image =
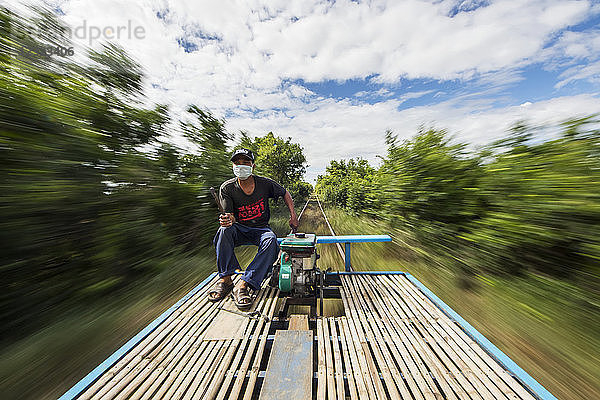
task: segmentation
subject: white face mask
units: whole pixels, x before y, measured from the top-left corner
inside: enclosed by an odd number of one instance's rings
[[[235,165],[234,163],[233,167],[233,171],[234,175],[242,180],[249,178],[252,173],[252,166],[242,165]]]

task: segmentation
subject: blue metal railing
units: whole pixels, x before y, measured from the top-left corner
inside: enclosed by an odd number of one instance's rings
[[[345,267],[345,271],[352,271],[351,264],[351,243],[383,242],[389,242],[393,239],[388,235],[341,235],[339,236],[317,236],[316,241],[317,244],[328,244],[343,243],[345,247],[344,255]],[[282,242],[285,238],[278,238],[278,243]]]

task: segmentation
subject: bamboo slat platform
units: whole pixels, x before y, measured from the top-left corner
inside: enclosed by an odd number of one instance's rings
[[[230,399],[286,398],[260,392],[272,365],[279,365],[277,361],[269,362],[277,337],[294,336],[276,334],[277,330],[288,329],[297,332],[311,331],[312,342],[312,387],[308,388],[308,398],[320,399],[531,399],[548,397],[536,394],[499,363],[405,275],[339,275],[339,289],[344,308],[343,315],[308,320],[304,317],[293,317],[290,322],[278,319],[275,314],[281,302],[277,289],[265,287],[258,294],[252,310],[261,313],[256,319],[226,311],[236,309],[230,299],[215,304],[207,301],[206,294],[217,278],[213,275],[202,284],[101,365],[61,398],[68,399]]]
[[[518,380],[512,376],[420,291],[403,275],[347,275],[341,277],[343,285],[342,296],[346,313],[345,317],[324,319],[318,322],[322,329],[325,339],[330,336],[331,340],[323,340],[326,352],[330,346],[341,353],[348,378],[348,390],[351,398],[376,399],[535,399]],[[335,390],[331,389],[329,399],[336,392],[339,399],[347,395],[337,376],[343,371],[334,364],[327,363],[328,370],[335,370]]]

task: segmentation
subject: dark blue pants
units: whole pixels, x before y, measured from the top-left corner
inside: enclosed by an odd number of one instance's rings
[[[216,249],[217,266],[220,277],[232,275],[236,269],[241,269],[234,252],[235,247],[243,245],[254,245],[258,246],[258,251],[256,255],[244,272],[241,278],[245,281],[255,290],[259,289],[266,275],[270,272],[279,252],[279,247],[276,236],[270,228],[259,228],[249,227],[235,222],[231,227],[220,227],[217,232],[213,242]]]

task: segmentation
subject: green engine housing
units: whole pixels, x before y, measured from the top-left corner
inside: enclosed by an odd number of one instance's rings
[[[282,252],[280,260],[279,279],[279,288],[281,292],[287,292],[291,291],[292,287],[292,261],[286,253]],[[288,261],[284,261],[286,256],[288,256]]]
[[[311,234],[298,233],[288,235],[282,242],[280,247],[282,251],[279,260],[278,287],[281,292],[292,292],[296,294],[308,294],[308,286],[314,287],[316,280],[316,260],[318,256],[316,252],[316,234]]]

